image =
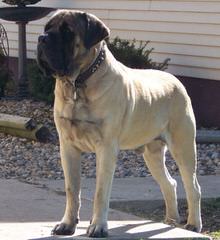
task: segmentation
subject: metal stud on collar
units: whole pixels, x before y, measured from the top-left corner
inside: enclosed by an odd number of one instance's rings
[[[86,86],[85,81],[86,83],[86,81],[91,75],[97,71],[101,64],[105,59],[105,50],[102,48],[100,51],[99,55],[98,56],[94,62],[86,71],[79,75],[75,81],[75,88],[81,88]]]

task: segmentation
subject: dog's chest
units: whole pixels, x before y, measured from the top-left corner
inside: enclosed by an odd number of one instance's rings
[[[72,122],[78,121],[79,122],[85,122],[92,121],[92,115],[88,105],[83,101],[79,99],[74,100],[71,98],[66,98],[63,103],[63,107],[60,113],[61,118],[63,118],[67,119]]]
[[[88,100],[83,93],[83,89],[76,92],[68,85],[62,84],[62,86],[56,87],[55,92],[55,119],[58,130],[66,139],[71,139],[74,145],[83,151],[93,151],[96,141],[101,141],[101,121],[95,117],[92,110]]]
[[[72,84],[66,81],[57,81],[55,91],[55,110],[59,117],[68,119],[72,121],[76,119],[81,120],[88,120],[90,117],[89,105],[87,100],[83,93],[83,90],[79,89],[75,89],[72,85]]]

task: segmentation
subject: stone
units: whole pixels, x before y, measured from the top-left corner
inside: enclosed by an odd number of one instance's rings
[[[1,113],[14,114],[36,118],[37,122],[42,123],[46,123],[46,125],[54,135],[51,142],[44,144],[34,141],[14,137],[0,133],[0,146],[1,150],[0,155],[0,172],[3,172],[0,177],[1,178],[10,178],[16,176],[23,178],[26,178],[25,174],[28,170],[28,176],[33,179],[36,178],[48,178],[55,179],[58,177],[56,172],[61,172],[60,177],[63,178],[63,173],[60,161],[60,148],[54,123],[52,107],[42,102],[38,102],[30,100],[23,100],[18,102],[7,100],[1,101],[0,110]],[[134,151],[120,151],[118,155],[117,168],[116,166],[115,176],[119,178],[130,177],[138,177],[147,176],[150,174],[141,155],[136,155]],[[198,175],[216,174],[216,167],[220,169],[220,163],[219,154],[220,144],[197,144],[198,154]],[[87,154],[83,154],[84,158],[82,162],[82,174],[84,177],[95,178],[96,174],[96,156],[92,152]],[[174,176],[179,174],[178,168],[172,158],[171,154],[167,150],[166,155],[166,165],[170,173]],[[6,160],[1,162],[1,159]],[[10,168],[13,171],[9,171]]]
[[[217,175],[220,175],[220,168],[217,168],[215,171],[216,176]]]
[[[0,165],[4,165],[6,162],[6,160],[4,159],[0,159]]]
[[[211,159],[215,159],[219,157],[220,153],[216,152],[214,152],[211,157],[213,158]],[[220,151],[220,150],[219,149],[219,151]]]
[[[205,175],[205,171],[203,169],[199,169],[201,170],[198,170],[199,175]]]

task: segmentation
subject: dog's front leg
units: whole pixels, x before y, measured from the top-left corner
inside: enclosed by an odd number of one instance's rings
[[[65,179],[66,201],[66,207],[64,215],[60,223],[56,225],[54,229],[52,230],[52,234],[57,235],[72,235],[75,231],[76,226],[78,222],[79,217],[80,199],[80,176],[81,168],[80,170],[81,160],[81,152],[72,146],[70,141],[60,139],[60,145],[61,161]]]
[[[106,237],[108,234],[107,221],[109,205],[109,201],[111,190],[112,182],[116,164],[116,160],[118,152],[118,145],[114,142],[109,143],[104,143],[98,147],[96,152],[97,166],[96,189],[93,210],[93,215],[91,223],[87,231],[88,237]]]

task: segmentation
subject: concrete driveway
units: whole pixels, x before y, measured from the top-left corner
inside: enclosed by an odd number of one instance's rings
[[[65,239],[87,239],[85,233],[92,215],[92,201],[93,191],[95,183],[95,179],[83,179],[82,184],[82,205],[80,215],[80,223],[74,237],[58,237],[50,236],[51,229],[62,216],[65,204],[65,195],[63,191],[63,181],[41,181],[36,184],[29,184],[21,182],[17,180],[1,180],[0,181],[0,240],[28,240]],[[142,219],[135,216],[118,211],[110,209],[109,216],[109,239],[190,239],[197,238],[204,239],[208,239],[206,236],[166,225],[162,223],[156,223],[149,220]],[[150,176],[145,178],[139,178],[115,179],[112,194],[112,200],[120,201],[139,200],[144,199],[148,200],[157,199],[161,199],[162,196],[157,185]],[[220,197],[220,190],[219,186],[220,176],[201,178],[200,182],[207,197]]]

